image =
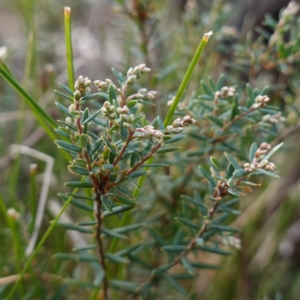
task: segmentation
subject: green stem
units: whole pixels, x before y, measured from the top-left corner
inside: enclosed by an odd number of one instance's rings
[[[74,82],[75,84],[74,75],[73,56],[72,44],[71,25],[71,8],[69,7],[64,7],[64,14],[65,34],[66,54],[67,62],[68,80],[69,88],[72,89],[74,88]]]
[[[28,259],[20,274],[20,276],[11,289],[6,299],[6,300],[10,300],[13,296],[24,275],[30,266],[32,262],[36,256],[39,252],[42,246],[49,236],[52,231],[56,225],[59,219],[70,203],[73,197],[74,196],[70,196],[63,206],[60,212],[59,213],[51,223],[51,224],[46,232],[43,236],[35,249],[31,255]],[[79,188],[75,188],[72,194],[76,194]]]

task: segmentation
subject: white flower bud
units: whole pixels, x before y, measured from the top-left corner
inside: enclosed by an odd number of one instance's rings
[[[128,123],[132,123],[134,120],[134,115],[132,114],[128,116]]]

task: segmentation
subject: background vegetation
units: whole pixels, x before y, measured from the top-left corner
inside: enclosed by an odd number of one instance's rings
[[[247,83],[260,94],[267,85],[270,105],[279,107],[282,114],[274,113],[264,119],[269,126],[262,126],[258,118],[250,129],[242,124],[243,132],[230,132],[225,144],[211,150],[213,143],[208,137],[218,126],[216,119],[200,120],[206,130],[190,128],[187,137],[178,143],[183,154],[175,152],[159,160],[170,163],[171,167],[153,171],[153,175],[147,176],[139,205],[132,216],[133,220],[154,222],[154,231],[144,231],[132,236],[132,241],[150,240],[144,259],[153,262],[162,245],[155,233],[160,231],[180,212],[186,209],[180,194],[193,195],[193,190],[207,191],[207,181],[196,167],[201,164],[208,170],[210,163],[208,158],[213,150],[223,165],[226,161],[221,152],[230,150],[240,162],[245,161],[252,143],[270,142],[274,145],[284,141],[286,145],[273,158],[281,179],[259,178],[256,182],[262,185],[249,195],[242,195],[240,203],[235,206],[243,214],[230,216],[225,224],[242,230],[233,236],[240,241],[241,249],[224,246],[235,254],[226,258],[201,252],[196,259],[207,264],[222,266],[220,270],[202,268],[193,279],[180,277],[180,284],[188,291],[191,299],[240,299],[298,299],[300,275],[299,192],[299,78],[300,22],[298,18],[299,7],[295,3],[286,10],[269,11],[261,28],[247,28],[246,8],[240,7],[239,18],[231,19],[236,4],[231,1],[102,1],[49,1],[35,0],[9,1],[3,0],[0,4],[0,34],[0,44],[7,47],[6,64],[23,87],[54,120],[62,117],[54,102],[63,100],[52,91],[60,89],[58,82],[68,83],[66,63],[63,7],[71,5],[75,79],[80,75],[103,80],[111,77],[111,66],[125,74],[130,67],[145,63],[153,70],[141,79],[140,86],[158,92],[154,101],[156,105],[147,107],[144,112],[150,121],[158,115],[164,117],[168,110],[167,103],[175,94],[203,34],[211,30],[214,34],[199,61],[178,113],[202,114],[191,105],[198,94],[207,99],[223,86],[234,86],[244,106],[250,92],[245,87]],[[64,153],[58,150],[20,95],[6,81],[0,79],[0,128],[1,132],[0,163],[0,204],[0,296],[6,297],[28,257],[34,249],[30,247],[36,219],[41,218],[37,240],[41,238],[65,202],[57,197],[58,193],[71,191],[62,184],[75,178],[68,171]],[[63,261],[53,258],[54,253],[71,253],[74,246],[89,243],[89,236],[56,226],[32,262],[32,266],[13,299],[94,299],[102,299],[93,283],[94,278],[93,263]],[[152,292],[152,298],[185,299],[184,292],[167,286]],[[62,217],[62,221],[74,223],[87,220],[87,213],[71,206]],[[179,222],[174,229],[166,230],[164,238],[183,239],[187,231],[181,231]],[[115,267],[115,278],[124,278],[125,268]],[[223,72],[223,85],[214,90],[212,82],[216,83]],[[38,212],[38,204],[45,200],[45,210]],[[115,227],[120,220],[116,218],[109,224]],[[144,275],[136,272],[134,280]],[[29,148],[19,148],[12,145],[23,145]],[[243,136],[238,141],[235,134]],[[198,217],[189,212],[194,220]]]

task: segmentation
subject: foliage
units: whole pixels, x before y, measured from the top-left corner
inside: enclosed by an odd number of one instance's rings
[[[299,47],[297,30],[299,23],[288,9],[282,11],[279,23],[267,16],[266,24],[272,27],[274,33],[270,36],[261,31],[262,35],[256,42],[245,46],[236,44],[233,62],[227,65],[228,73],[202,79],[199,85],[192,84],[190,90],[182,97],[193,70],[210,36],[204,35],[205,44],[198,49],[175,96],[167,104],[171,106],[166,114],[166,101],[156,101],[157,93],[164,85],[163,78],[155,74],[143,63],[122,72],[112,68],[114,79],[94,80],[97,92],[91,92],[91,80],[80,75],[72,88],[73,73],[70,25],[66,26],[69,35],[66,41],[69,78],[69,87],[60,83],[60,89],[56,91],[61,101],[55,103],[57,108],[64,116],[55,130],[61,139],[55,141],[56,145],[67,153],[68,165],[63,162],[61,168],[67,167],[73,178],[64,185],[76,190],[58,194],[64,205],[23,268],[20,260],[18,273],[32,272],[35,267],[31,263],[37,256],[48,236],[60,227],[87,235],[87,244],[73,247],[71,254],[67,246],[64,252],[51,253],[59,266],[67,266],[58,281],[58,290],[62,290],[61,299],[66,288],[76,285],[88,289],[84,294],[95,300],[101,294],[103,299],[117,299],[126,295],[148,299],[156,299],[167,295],[173,297],[197,297],[197,292],[193,283],[198,275],[206,269],[216,270],[222,267],[218,264],[212,264],[206,259],[209,255],[228,256],[241,248],[239,237],[240,228],[231,225],[233,219],[240,214],[239,199],[256,187],[260,189],[262,177],[278,178],[275,165],[269,158],[282,146],[282,141],[293,133],[299,127],[297,118],[288,125],[295,125],[283,131],[282,124],[286,122],[277,105],[270,105],[272,95],[276,95],[276,86],[263,86],[257,82],[262,72],[276,71],[292,76],[289,92],[280,87],[282,93],[292,93],[296,78]],[[152,36],[148,32],[159,6],[156,2],[148,10],[147,1],[133,1],[135,5],[129,8],[125,1],[118,1],[119,10],[135,22],[142,38],[140,48],[145,61],[151,65],[150,41]],[[47,129],[47,121],[54,127],[53,120],[24,90],[1,59],[0,73],[24,98],[42,126]],[[16,238],[16,248],[22,253],[22,247],[17,239],[15,224],[19,217],[14,213],[6,213],[7,222]],[[2,290],[7,299],[12,299],[16,290],[22,296],[27,288],[17,282],[10,291]],[[60,217],[70,203],[75,223],[60,221]],[[299,116],[299,110],[294,103],[287,101],[285,108],[286,116],[291,110]],[[195,15],[185,14],[183,27],[195,22]],[[77,267],[85,271],[85,276],[69,278]],[[150,90],[143,87],[142,81],[148,75]],[[241,74],[250,74],[249,85]],[[200,63],[207,56],[206,52],[201,56]],[[253,88],[253,80],[260,88]],[[1,207],[2,212],[6,212],[5,206]],[[48,131],[49,138],[54,136]],[[170,119],[176,115],[171,124]]]

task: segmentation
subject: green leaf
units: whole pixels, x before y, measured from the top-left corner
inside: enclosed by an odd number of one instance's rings
[[[92,182],[88,182],[74,181],[70,181],[72,182],[67,182],[63,185],[70,187],[86,188],[91,188],[93,187],[93,183]]]
[[[251,176],[260,175],[265,175],[276,178],[280,178],[277,174],[263,169],[260,169],[256,171],[250,173]]]
[[[109,198],[105,195],[101,195],[101,200],[106,209],[111,213],[113,212],[113,204]]]
[[[176,220],[181,223],[189,227],[199,230],[202,227],[198,225],[197,225],[192,222],[180,217],[175,217],[175,221]]]
[[[107,259],[113,262],[118,263],[126,263],[124,264],[128,263],[128,260],[125,258],[115,254],[109,253],[105,253],[105,255],[106,259]]]
[[[73,97],[73,91],[68,87],[62,83],[59,83],[59,84],[64,90],[66,92],[71,96]]]
[[[73,98],[72,98],[57,90],[54,90],[54,92],[62,96],[72,102],[73,102]]]
[[[105,276],[105,271],[101,269],[98,273],[94,280],[93,284],[96,286],[99,286],[102,282]]]
[[[165,277],[172,287],[178,291],[178,292],[186,297],[188,297],[188,293],[186,291],[180,284],[177,280],[170,275],[166,273],[163,276]]]
[[[212,156],[211,155],[210,160],[213,165],[217,170],[222,171],[222,167],[218,161],[217,159]]]
[[[69,196],[67,197],[73,196],[71,197],[85,200],[89,200],[93,201],[96,200],[92,197],[87,197],[89,196],[80,195],[71,193],[67,193],[65,194]]]
[[[114,170],[114,166],[111,164],[104,164],[101,168],[101,169],[106,170],[110,170],[110,171]]]
[[[240,169],[236,170],[234,173],[233,171],[233,176],[235,176],[237,178],[241,178],[246,176],[250,173],[247,172],[243,169]]]
[[[281,143],[277,145],[270,150],[263,158],[263,160],[267,160],[277,151],[282,147],[283,143]]]
[[[231,226],[226,226],[214,224],[211,223],[209,226],[209,228],[214,230],[228,232],[239,232],[240,230],[240,229],[229,227]]]
[[[160,235],[153,229],[149,227],[147,227],[147,229],[156,242],[162,246],[165,246],[166,244],[165,240],[163,239],[161,235]]]
[[[113,193],[107,193],[106,196],[108,196],[116,198],[117,201],[123,204],[132,205],[130,206],[135,206],[136,204],[136,202],[131,200],[126,197],[123,196],[119,194]]]
[[[223,250],[215,247],[212,247],[204,245],[197,245],[196,247],[197,249],[201,249],[201,250],[213,253],[228,256],[226,255],[231,255],[232,253]]]
[[[209,173],[201,166],[199,166],[200,169],[202,173],[208,180],[213,186],[214,187],[216,186],[216,182],[215,181]]]
[[[69,132],[65,131],[65,129],[60,128],[56,128],[55,131],[60,135],[64,137],[69,139],[70,137],[70,136]]]
[[[117,206],[112,208],[112,212],[106,211],[105,210],[102,214],[104,217],[109,216],[116,214],[121,213],[128,210],[133,208],[135,206],[125,205],[120,205],[122,206]]]
[[[88,116],[82,123],[82,125],[88,124],[90,122],[94,119],[95,119],[97,115],[98,115],[101,110],[100,108],[99,110],[94,113],[93,114]]]
[[[145,224],[141,223],[137,223],[135,224],[129,225],[117,228],[114,229],[115,232],[120,233],[124,233],[138,229],[139,229]]]
[[[93,99],[97,97],[98,96],[103,96],[103,93],[99,92],[97,93],[95,93],[87,95],[81,98],[81,101],[84,101]]]
[[[215,117],[211,116],[207,116],[207,118],[218,126],[222,128],[224,124],[223,123],[222,121]]]
[[[213,91],[212,91],[206,83],[202,80],[201,81],[201,85],[205,93],[213,97],[214,95]]]
[[[188,273],[194,276],[196,275],[196,274],[192,265],[190,261],[184,256],[183,255],[180,259],[183,266],[184,266]]]
[[[89,175],[89,171],[87,169],[80,167],[72,165],[70,165],[69,167],[68,165],[68,169],[72,172],[70,173],[75,173],[83,176],[87,176]]]
[[[103,140],[104,139],[100,138],[99,139],[95,141],[90,149],[89,154],[89,156],[91,156],[99,149],[103,142]]]
[[[109,101],[112,106],[113,104],[113,100],[116,100],[117,99],[114,87],[112,86],[114,85],[110,85],[109,87],[108,94],[108,101]]]
[[[112,230],[106,229],[102,229],[101,232],[105,234],[108,237],[123,239],[128,239],[128,237],[124,235],[118,233]]]
[[[255,154],[258,148],[257,143],[255,142],[253,143],[252,143],[250,148],[249,155],[249,162],[251,163],[255,157]]]
[[[110,286],[118,290],[125,291],[130,293],[134,293],[136,289],[138,286],[139,285],[130,281],[112,280],[109,281]]]
[[[76,223],[76,225],[81,226],[92,226],[98,223],[96,222],[98,221],[92,221],[94,220],[90,221],[84,221]]]
[[[106,128],[106,123],[100,119],[96,117],[93,119],[93,123],[94,121],[95,123],[100,125],[105,128]]]
[[[91,244],[93,245],[83,246],[82,246],[75,247],[71,250],[75,252],[76,251],[83,251],[97,248],[97,244]]]
[[[156,164],[147,164],[139,166],[141,167],[148,167],[146,168],[151,167],[168,167],[169,165],[170,164],[162,163],[158,163]]]
[[[137,244],[132,245],[121,250],[115,253],[116,255],[123,256],[127,255],[134,251],[141,246],[141,243],[137,243]]]
[[[94,256],[85,254],[80,255],[78,254],[60,253],[58,253],[53,255],[54,258],[63,260],[80,261],[87,261],[91,262],[94,261],[98,261],[98,258]]]
[[[168,252],[182,252],[186,250],[187,248],[186,246],[182,245],[166,245],[168,246],[163,246],[161,249]]]
[[[186,136],[184,135],[177,135],[168,140],[164,142],[164,144],[168,144],[176,142],[180,140]]]
[[[196,268],[207,269],[221,269],[221,266],[211,264],[203,263],[191,262],[192,266]]]
[[[129,175],[130,178],[134,178],[142,176],[148,174],[149,172],[145,170],[137,170],[139,171],[135,171]]]
[[[86,119],[87,119],[89,115],[89,111],[88,107],[86,107],[82,115],[81,123],[83,124]]]
[[[232,155],[226,152],[224,152],[224,154],[227,159],[233,166],[236,170],[241,169],[241,168],[238,163]]]
[[[59,102],[55,102],[55,104],[60,111],[61,111],[66,115],[72,118],[74,118],[74,115],[71,114],[67,108],[60,103]]]
[[[112,144],[104,137],[103,138],[103,139],[105,143],[109,149],[111,153],[115,156],[117,156],[116,150]]]
[[[230,162],[228,166],[227,165],[226,173],[226,177],[227,179],[231,178],[234,171],[234,167]]]
[[[172,264],[165,264],[167,265],[163,265],[154,269],[153,269],[151,273],[154,275],[159,275],[165,272],[172,267]]]
[[[115,76],[121,85],[126,81],[126,79],[122,73],[117,71],[116,69],[112,68],[112,71]]]
[[[158,150],[156,153],[159,154],[167,153],[175,151],[179,149],[181,149],[181,147],[169,147],[171,148],[166,148]]]
[[[224,74],[221,74],[218,79],[217,84],[217,90],[220,91],[223,86],[224,88],[224,81],[225,77]]]
[[[79,147],[73,144],[60,140],[55,140],[57,141],[53,141],[57,144],[58,148],[61,148],[69,152],[76,153],[81,153],[82,149]]]
[[[71,201],[72,204],[77,207],[83,209],[87,211],[94,212],[94,208],[91,206],[90,206],[87,204],[75,199],[74,197]],[[69,197],[68,195],[64,194],[59,194],[57,195],[65,201],[67,201]]]
[[[93,230],[87,228],[72,224],[73,223],[67,223],[59,221],[58,220],[57,225],[59,225],[69,230],[73,230],[85,233],[93,233]]]

